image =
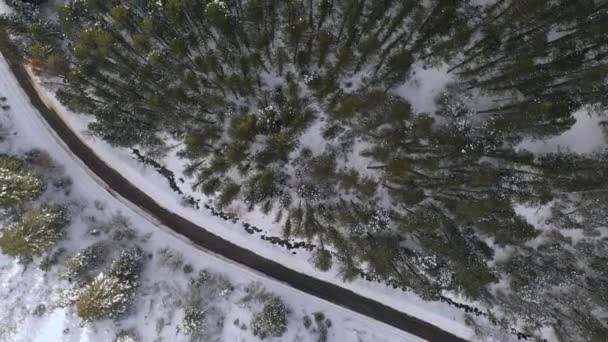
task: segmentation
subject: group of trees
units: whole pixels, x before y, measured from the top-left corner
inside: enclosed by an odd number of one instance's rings
[[[4,226],[0,231],[0,250],[3,254],[16,257],[25,262],[30,262],[34,257],[49,256],[64,236],[64,228],[69,221],[67,211],[59,206],[47,206],[37,203],[46,188],[45,176],[31,171],[37,168],[29,160],[10,156],[0,156],[0,211],[3,215]],[[104,264],[104,259],[108,253],[103,244],[95,244],[72,256],[66,263],[67,269],[65,278],[74,284],[76,294],[73,299],[76,311],[84,322],[117,315],[125,311],[135,289],[143,262],[143,251],[136,247],[123,250],[109,266],[109,272],[94,275],[95,270]]]
[[[75,281],[74,274],[70,274],[70,279],[74,284],[75,288],[74,305],[76,312],[85,324],[99,319],[116,317],[126,312],[137,287],[140,274],[142,270],[144,259],[143,251],[136,246],[125,249],[113,260],[107,272],[100,272],[90,281],[83,284]],[[91,270],[95,270],[99,268],[98,258],[103,258],[104,253],[93,245],[92,248],[86,249],[72,257],[70,265],[82,265],[77,273],[81,274]]]
[[[528,249],[531,242],[550,239],[514,211],[514,205],[552,206],[549,222],[557,229],[583,228],[594,247],[585,249],[596,263],[605,258],[606,240],[592,234],[608,221],[608,171],[605,153],[578,155],[566,152],[537,156],[516,147],[525,138],[542,139],[560,134],[574,125],[573,112],[584,106],[605,107],[608,71],[608,0],[550,1],[493,0],[478,6],[467,0],[396,1],[288,0],[69,1],[58,8],[58,23],[28,17],[5,19],[0,24],[16,37],[25,54],[40,71],[56,78],[58,98],[74,110],[96,116],[90,130],[116,146],[139,145],[156,154],[166,149],[162,137],[165,133],[184,143],[180,155],[188,160],[186,173],[196,178],[196,188],[214,197],[218,206],[227,207],[234,199],[276,214],[286,236],[304,237],[319,244],[313,262],[325,271],[336,263],[345,278],[357,277],[361,269],[415,291],[424,298],[436,299],[444,289],[508,308],[514,319],[526,317],[525,328],[534,334],[542,324],[558,325],[567,320],[578,327],[575,333],[558,332],[566,340],[588,340],[606,335],[606,323],[592,314],[594,303],[587,302],[585,319],[575,318],[581,296],[557,301],[559,290],[572,294],[582,285],[593,299],[608,283],[605,272],[580,263],[570,263],[571,271],[589,284],[537,287],[537,297],[554,304],[537,306],[496,292],[491,286],[508,273],[510,289],[524,292],[523,283],[541,282],[547,262],[573,252],[581,242],[565,241],[552,253]],[[394,91],[419,67],[430,67],[446,63],[457,80],[439,99],[436,113],[417,113]],[[504,264],[492,263],[496,246],[515,251]],[[492,107],[476,108],[477,93],[493,98]],[[550,310],[557,302],[570,309]],[[533,306],[545,314],[528,314]]]
[[[4,254],[20,258],[24,260],[29,260],[50,251],[63,236],[63,227],[67,224],[68,218],[64,210],[59,207],[46,207],[31,203],[45,191],[45,183],[41,177],[29,171],[30,166],[23,160],[9,156],[0,156],[0,210],[9,214],[5,216],[6,225],[0,232],[0,251]]]

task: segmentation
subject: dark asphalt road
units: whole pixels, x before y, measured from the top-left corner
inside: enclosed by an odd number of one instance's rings
[[[12,70],[20,84],[42,116],[67,145],[74,155],[84,162],[88,168],[107,184],[112,190],[158,219],[161,223],[192,241],[199,246],[291,286],[296,289],[382,322],[429,341],[436,342],[464,342],[464,340],[448,332],[419,319],[401,312],[341,287],[295,271],[271,260],[267,259],[211,233],[199,226],[169,211],[158,204],[153,199],[127,180],[118,172],[103,162],[65,123],[54,110],[48,108],[36,92],[24,67],[9,61]]]

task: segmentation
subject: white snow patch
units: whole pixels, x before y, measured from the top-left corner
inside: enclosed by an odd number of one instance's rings
[[[550,214],[552,203],[547,204],[539,207],[535,207],[519,204],[514,204],[514,209],[517,214],[525,218],[527,222],[534,226],[537,229],[542,230],[546,230],[552,228],[545,224],[545,220],[550,216]]]
[[[434,114],[437,109],[436,98],[452,79],[453,75],[446,72],[450,68],[446,65],[440,65],[442,66],[425,69],[421,66],[416,67],[413,73],[413,77],[404,84],[395,89],[393,93],[409,101],[415,113],[425,113]]]
[[[599,123],[603,119],[602,116],[591,112],[589,108],[581,108],[573,114],[576,119],[576,123],[567,131],[558,136],[545,140],[539,140],[525,139],[517,148],[528,150],[534,153],[541,154],[555,152],[563,149],[578,153],[590,153],[598,150],[606,146],[602,129]]]
[[[305,132],[302,135],[299,140],[303,147],[309,148],[313,153],[313,155],[319,155],[323,153],[327,144],[325,140],[322,136],[322,130],[325,126],[325,122],[318,119],[317,118],[311,126],[307,128]]]
[[[6,4],[4,0],[0,0],[0,15],[9,14],[13,12],[13,10]]]

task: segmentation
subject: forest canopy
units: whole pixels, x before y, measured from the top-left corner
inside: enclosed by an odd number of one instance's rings
[[[72,0],[58,7],[53,20],[30,14],[2,19],[0,28],[8,30],[32,64],[58,86],[57,97],[72,110],[95,116],[89,130],[114,145],[141,148],[156,156],[168,151],[167,140],[181,142],[180,157],[187,161],[186,173],[195,179],[195,189],[213,197],[217,206],[228,209],[234,200],[276,215],[286,237],[301,237],[318,245],[313,262],[324,271],[336,265],[346,280],[365,272],[434,301],[447,290],[500,309],[496,321],[507,326],[519,325],[529,334],[540,335],[540,327],[551,326],[562,341],[600,341],[608,338],[606,315],[596,314],[608,309],[608,248],[605,231],[608,220],[608,151],[585,154],[562,151],[539,155],[520,148],[521,141],[556,137],[575,125],[574,113],[584,108],[593,116],[606,111],[608,84],[608,0],[516,0],[414,0],[211,0]],[[454,81],[436,98],[436,112],[417,112],[398,90],[418,70],[445,67]],[[548,229],[538,229],[515,209],[549,207]],[[573,231],[582,232],[582,238],[573,238]]]

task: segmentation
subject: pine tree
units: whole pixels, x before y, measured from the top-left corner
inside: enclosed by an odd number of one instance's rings
[[[115,317],[125,312],[133,291],[133,285],[129,282],[112,275],[108,275],[101,273],[91,282],[78,291],[75,303],[75,308],[78,315],[85,324],[99,319],[106,318]]]
[[[332,258],[331,254],[328,250],[321,248],[315,252],[314,259],[314,265],[320,270],[325,272],[332,268]]]
[[[35,208],[28,211],[16,222],[8,226],[2,233],[0,237],[0,249],[4,254],[26,258],[38,256],[46,252],[56,244],[63,237],[63,228],[67,222],[66,214],[62,209],[42,208]]]
[[[42,0],[31,0],[27,1],[23,0],[5,0],[6,4],[15,10],[22,17],[32,21],[37,20],[40,14],[40,5],[46,1]]]
[[[280,299],[276,298],[271,300],[264,306],[263,311],[255,315],[251,323],[252,333],[262,339],[269,337],[280,337],[287,331],[287,308],[283,302]]]
[[[94,278],[98,267],[104,263],[107,252],[107,248],[103,243],[99,243],[90,246],[77,253],[68,259],[65,265],[67,269],[63,276],[66,279],[70,282],[74,283],[78,286],[79,285],[87,283]]]
[[[556,231],[551,231],[545,238],[543,242],[534,248],[524,248],[499,264],[500,269],[508,276],[510,291],[496,297],[507,314],[520,318],[528,330],[532,331],[548,324],[553,325],[560,339],[572,341],[591,341],[605,335],[606,331],[602,321],[591,312],[606,305],[606,298],[604,294],[606,288],[606,281],[602,275],[605,270],[603,260],[605,256],[605,240],[586,237],[575,242]]]
[[[0,208],[5,208],[20,204],[24,202],[36,199],[44,191],[44,184],[42,180],[28,171],[23,161],[9,157],[0,157]]]

